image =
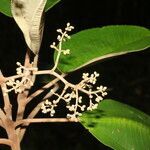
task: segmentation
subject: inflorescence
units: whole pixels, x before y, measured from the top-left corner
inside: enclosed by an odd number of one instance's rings
[[[102,86],[102,85],[96,88],[96,90],[93,90],[93,85],[95,85],[97,80],[97,77],[99,77],[99,74],[95,71],[93,74],[89,75],[89,73],[83,73],[82,80],[81,82],[75,85],[69,83],[65,83],[64,82],[65,86],[61,94],[56,93],[52,90],[50,91],[53,95],[57,96],[57,99],[50,101],[48,99],[44,102],[43,103],[41,107],[43,113],[50,113],[50,116],[54,116],[55,112],[55,108],[57,107],[59,102],[62,100],[66,102],[66,107],[69,111],[68,115],[67,113],[67,118],[69,118],[73,119],[77,117],[83,115],[80,113],[86,110],[92,110],[97,108],[98,104],[102,99],[103,101],[103,97],[107,95],[106,89],[108,89],[106,87]],[[67,23],[67,27],[66,27],[64,32],[63,33],[62,29],[57,29],[57,32],[61,35],[58,35],[57,39],[59,43],[57,47],[54,41],[52,45],[49,46],[54,49],[58,52],[58,54],[55,63],[56,67],[58,65],[58,61],[61,53],[63,53],[65,55],[70,54],[70,50],[69,49],[63,50],[62,47],[62,42],[65,42],[66,40],[72,38],[66,33],[71,30],[75,28],[72,26],[70,26],[70,23]],[[87,95],[89,99],[89,104],[84,104],[82,95],[79,94],[83,93]]]
[[[90,110],[90,111],[97,108],[100,101],[104,99],[102,98],[107,95],[107,91],[106,93],[107,88],[104,86],[100,86],[93,88],[96,83],[99,76],[99,75],[96,71],[92,74],[87,73],[83,73],[82,78],[82,80],[77,84],[73,84],[68,82],[68,81],[55,71],[58,65],[60,56],[62,54],[67,55],[71,54],[69,49],[63,50],[62,47],[62,43],[71,38],[71,37],[67,34],[75,28],[69,24],[71,23],[67,23],[67,25],[64,31],[61,30],[63,29],[56,29],[59,34],[57,38],[59,44],[57,47],[55,42],[54,42],[49,46],[58,52],[57,55],[54,66],[51,70],[46,70],[42,72],[38,71],[38,69],[33,67],[31,63],[31,67],[25,67],[20,64],[22,63],[17,62],[18,67],[17,67],[16,71],[17,75],[15,76],[9,77],[6,82],[7,87],[4,89],[5,93],[12,92],[10,91],[15,91],[15,93],[21,93],[30,87],[33,86],[32,76],[35,75],[39,75],[43,73],[47,73],[54,76],[60,80],[64,85],[64,87],[61,93],[57,93],[52,88],[49,92],[57,98],[52,100],[47,99],[42,103],[41,107],[42,113],[50,113],[50,116],[54,116],[56,107],[57,107],[60,101],[64,101],[66,103],[66,107],[68,110],[67,118],[72,119],[76,119],[77,117],[83,115],[80,113],[86,110]],[[83,99],[87,98],[86,99],[88,98],[88,102]]]
[[[87,73],[83,73],[82,80],[82,81],[75,85],[69,84],[68,85],[66,84],[61,94],[56,93],[52,90],[50,91],[53,95],[57,96],[57,99],[50,101],[48,99],[44,102],[43,103],[41,108],[43,113],[50,113],[51,116],[54,116],[55,112],[55,108],[57,107],[59,102],[62,100],[66,102],[66,107],[69,111],[68,115],[67,113],[67,118],[69,118],[73,119],[77,117],[82,115],[81,112],[88,110],[92,111],[92,110],[97,108],[100,101],[104,99],[102,98],[107,95],[106,89],[107,89],[106,87],[102,86],[97,87],[96,90],[93,90],[93,85],[95,85],[97,80],[97,77],[100,75],[96,72],[94,72],[94,73],[90,75]],[[88,103],[84,101],[83,95],[82,93],[86,94],[89,97],[85,97],[89,99],[88,105],[83,103]]]
[[[11,78],[7,81],[6,80],[6,85],[10,88],[5,88],[3,89],[5,93],[12,92],[10,91],[15,91],[15,93],[22,93],[25,89],[29,89],[27,88],[33,86],[33,82],[31,76],[33,73],[34,72],[38,70],[37,68],[32,67],[32,65],[31,63],[31,67],[26,67],[22,66],[20,62],[18,62],[16,63],[18,67],[17,66],[16,73],[20,79],[16,79],[16,81],[13,77]]]

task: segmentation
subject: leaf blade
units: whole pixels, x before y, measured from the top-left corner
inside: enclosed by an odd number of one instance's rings
[[[44,10],[47,0],[30,0],[20,1],[12,0],[11,6],[12,12],[12,14],[16,22],[22,31],[24,35],[25,40],[28,46],[32,52],[36,55],[40,52],[39,51],[41,44],[43,34],[44,26],[44,18],[43,20],[44,14]]]
[[[58,2],[59,4],[60,0],[47,0],[46,6],[45,7],[45,11],[47,11],[57,4]]]
[[[142,112],[134,108],[124,104],[111,100],[105,100],[99,105],[98,109],[93,112],[88,112],[84,114],[81,118],[81,121],[84,126],[89,129],[90,132],[99,140],[106,145],[114,149],[119,150],[124,150],[133,149],[138,150],[148,148],[150,147],[150,143],[149,142],[150,138],[149,133],[150,135],[150,117]]]
[[[0,0],[0,12],[4,14],[9,17],[12,17],[10,5],[10,0]]]
[[[146,48],[150,47],[150,31],[147,29],[142,27],[125,25],[119,25],[121,26],[116,25],[118,26],[108,26],[100,28],[97,28],[85,30],[73,35],[72,36],[71,40],[68,41],[63,44],[63,49],[67,49],[68,47],[71,51],[71,54],[68,56],[61,56],[60,61],[60,63],[58,67],[60,71],[65,72],[70,72],[78,69],[93,62],[97,61],[111,57],[124,54],[131,52],[134,52],[146,49]]]

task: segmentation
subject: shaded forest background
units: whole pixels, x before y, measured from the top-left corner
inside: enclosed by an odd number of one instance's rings
[[[138,25],[150,28],[150,19],[149,14],[150,6],[150,2],[145,0],[63,0],[49,11],[45,14],[45,27],[43,40],[40,53],[39,68],[44,69],[49,68],[53,61],[53,52],[49,46],[52,42],[56,40],[56,28],[63,28],[68,21],[75,27],[74,33],[75,33],[81,30],[96,27],[101,27],[107,25],[119,24]],[[81,76],[82,72],[97,70],[101,75],[99,82],[108,87],[109,91],[107,98],[112,98],[137,108],[150,115],[150,53],[149,49],[144,51],[130,54],[109,59],[106,60],[87,67],[78,71],[72,73],[66,77],[76,83],[77,76]],[[109,150],[109,148],[100,143],[85,129],[80,124],[74,123],[54,123],[52,124],[33,124],[29,127],[22,144],[22,149],[25,150],[98,150]],[[26,46],[23,36],[20,30],[13,19],[0,14],[0,68],[4,74],[6,76],[15,74],[16,61],[23,62]],[[64,111],[59,108],[58,115],[63,116]],[[40,84],[44,84],[47,79],[40,79]]]

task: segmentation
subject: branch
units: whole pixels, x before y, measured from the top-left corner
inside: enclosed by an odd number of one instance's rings
[[[3,75],[0,69],[0,85],[4,83],[5,81],[6,83],[6,79]]]
[[[4,127],[4,123],[7,118],[5,114],[1,108],[0,109],[0,123],[1,127]]]
[[[66,31],[65,31],[60,40],[59,44],[59,48],[58,49],[56,48],[58,52],[55,62],[54,67],[53,66],[52,70],[55,71],[58,65],[61,53],[62,41],[64,37],[64,36],[66,33]]]
[[[50,92],[49,92],[44,96],[43,100],[45,100],[49,98],[54,94]],[[57,82],[52,90],[56,92],[59,88],[59,84],[58,86]]]
[[[0,109],[0,116],[1,120],[3,120],[7,118],[5,114],[1,108]]]
[[[12,111],[11,108],[12,110],[12,105],[11,105],[8,93],[7,93],[3,90],[7,88],[6,85],[6,83],[5,82],[1,82],[1,88],[3,97],[4,105],[4,110],[7,116],[7,117],[11,119],[12,117]],[[2,73],[0,69],[0,78],[4,80],[2,81],[5,81],[5,78]]]
[[[31,65],[30,62],[30,56],[29,52],[30,54],[29,49],[27,49],[25,57],[24,65],[25,67],[29,67]]]
[[[38,64],[38,56],[39,58],[38,54],[34,57],[33,66],[33,67],[37,68]],[[33,84],[35,82],[36,78],[35,74],[34,76],[33,74],[32,80]]]
[[[70,83],[65,79],[62,77],[65,75],[60,75],[54,71],[52,70],[45,70],[41,71],[36,71],[32,74],[35,75],[40,75],[47,74],[55,76],[57,78],[59,78],[55,80],[59,80],[57,82],[60,80],[61,81],[66,85],[69,87],[73,88],[75,88],[73,89],[78,88],[78,90],[82,91],[82,92],[87,94],[88,95],[89,95],[89,91],[86,90],[82,88],[78,87],[75,85]],[[6,79],[7,81],[11,79],[15,79],[23,77],[25,75],[13,75],[15,76],[7,77]],[[50,81],[50,86],[52,86],[51,83]],[[44,91],[43,89],[42,92]],[[39,95],[38,93],[37,95]]]
[[[57,83],[57,82],[61,79],[57,78],[53,80],[38,90],[30,95],[27,99],[26,102],[28,103],[34,98],[39,95],[43,92],[46,90],[44,89],[47,89],[51,87]],[[66,74],[62,74],[61,77],[64,77],[65,75]]]
[[[2,144],[10,146],[12,145],[12,141],[8,139],[2,138],[0,138],[0,144]]]
[[[3,127],[3,123],[1,117],[0,120],[0,126]]]
[[[54,122],[52,123],[57,122],[78,122],[78,119],[74,118],[76,119],[59,118],[35,118],[31,119],[25,119],[17,121],[15,124],[16,127],[22,124],[37,123],[45,123]]]
[[[32,86],[28,87],[28,90],[24,91],[22,92],[24,93],[19,93],[17,97],[18,109],[16,119],[22,119],[23,118],[24,110],[25,110],[24,105],[25,102],[29,92],[29,90],[31,87]],[[31,67],[30,60],[30,54],[28,53],[30,53],[29,49],[27,49],[25,57],[24,66],[25,67]]]
[[[27,95],[28,91],[24,91],[23,93],[19,94],[17,99],[18,105],[18,109],[16,119],[18,120],[22,119],[24,114],[26,103]]]
[[[2,119],[0,117],[0,126],[2,123]]]
[[[51,93],[47,95],[43,98],[42,102],[41,102],[32,110],[28,116],[28,118],[32,119],[33,118],[36,116],[39,111],[40,111],[41,107],[42,104],[44,99],[48,99],[46,98],[49,97],[53,95],[52,93]],[[27,128],[21,128],[20,126],[20,130],[18,127],[18,133],[20,138],[20,142],[21,141],[25,133],[26,129]],[[53,88],[53,92],[54,90],[55,92],[58,90],[58,86],[56,86]],[[30,123],[28,123],[24,126],[29,126]]]
[[[30,117],[30,119],[35,117],[35,116],[39,111],[41,109],[41,105],[43,102],[43,100],[47,99],[47,97],[50,97],[54,94],[52,93],[50,93],[43,98],[42,102],[39,103],[31,112],[28,116],[29,119]],[[53,90],[55,93],[58,89],[58,86],[55,86],[53,89]]]

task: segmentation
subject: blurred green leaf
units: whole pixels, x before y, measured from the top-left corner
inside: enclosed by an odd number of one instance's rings
[[[60,62],[58,67],[60,71],[65,72],[69,72],[73,71],[93,62],[115,56],[125,54],[130,52],[134,52],[143,50],[149,47],[150,45],[150,30],[147,29],[142,27],[126,25],[117,25],[115,26],[106,26],[106,27],[90,29],[82,31],[73,35],[71,39],[63,43],[63,49],[69,49],[71,50],[71,54],[66,56],[62,55],[61,54]]]
[[[10,0],[0,0],[0,12],[1,12],[7,16],[12,17],[10,5],[10,2],[11,4]]]
[[[150,117],[142,112],[134,108],[116,101],[112,100],[104,100],[99,104],[98,109],[90,112],[85,112],[81,118],[81,123],[100,141],[106,145],[116,150],[146,150],[150,149]]]

